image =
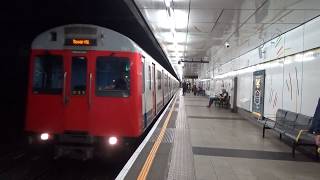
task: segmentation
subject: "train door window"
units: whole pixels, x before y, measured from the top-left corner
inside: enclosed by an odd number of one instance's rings
[[[164,86],[166,90],[167,88],[167,76],[168,75],[164,74]]]
[[[166,81],[165,85],[166,83],[166,87],[168,90],[168,77],[170,76],[166,75]]]
[[[161,71],[157,71],[157,88],[158,90],[161,89]]]
[[[96,67],[96,95],[99,96],[107,96],[124,97],[128,97],[130,94],[130,62],[128,58],[124,57],[123,57],[102,56],[97,58]]]
[[[72,63],[71,82],[71,91],[72,95],[85,95],[86,93],[86,84],[87,66],[87,61],[85,57],[79,57],[75,56],[77,57],[72,57]]]
[[[34,95],[35,94],[61,94],[62,92],[63,80],[63,58],[62,56],[54,55],[45,55],[43,56],[39,56],[35,57],[34,65],[33,78],[33,83],[32,87]]]
[[[165,76],[163,71],[162,69],[161,76],[161,83],[164,83],[164,78]]]
[[[151,79],[151,67],[149,64],[148,69],[148,76],[149,80],[148,78],[149,85],[149,89],[150,91],[152,86]]]

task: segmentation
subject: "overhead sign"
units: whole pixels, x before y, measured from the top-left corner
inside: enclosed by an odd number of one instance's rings
[[[198,79],[198,76],[196,75],[185,75],[184,78],[187,79]]]

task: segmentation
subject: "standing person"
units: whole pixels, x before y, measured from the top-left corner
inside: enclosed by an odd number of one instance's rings
[[[210,108],[212,104],[215,100],[216,98],[214,93],[215,92],[211,90],[209,96],[209,105],[206,107]]]
[[[309,131],[314,134],[315,134],[315,140],[316,146],[317,144],[320,148],[320,99],[319,97],[318,102],[313,118],[312,124]]]
[[[197,93],[197,88],[195,84],[194,84],[192,89],[194,94],[195,97]]]
[[[183,93],[183,97],[185,94],[187,89],[187,85],[185,81],[182,83]]]

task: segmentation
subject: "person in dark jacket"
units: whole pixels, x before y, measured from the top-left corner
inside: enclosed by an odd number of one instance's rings
[[[194,94],[195,97],[197,94],[197,88],[195,84],[194,84],[192,88],[192,90]]]
[[[319,98],[317,106],[313,117],[312,124],[309,131],[314,134],[315,134],[315,142],[319,147],[320,145],[320,98]]]
[[[127,82],[126,78],[124,74],[122,74],[114,83],[114,89],[119,90],[127,90],[128,88]]]
[[[187,83],[184,81],[182,84],[183,92],[183,96],[184,96],[187,90]]]

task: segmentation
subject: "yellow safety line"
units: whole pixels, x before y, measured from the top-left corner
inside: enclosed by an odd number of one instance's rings
[[[169,113],[161,129],[160,133],[149,154],[141,170],[137,179],[140,180],[145,180],[148,174],[155,156],[157,151],[164,136],[165,131],[170,119],[171,115],[173,111],[176,100],[176,97],[173,103]]]

